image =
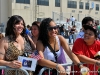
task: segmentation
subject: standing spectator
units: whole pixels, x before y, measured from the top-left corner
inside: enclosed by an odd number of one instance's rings
[[[27,25],[27,29],[30,31],[31,30],[31,26],[29,25]]]
[[[86,63],[83,65],[88,67],[90,71],[88,72],[91,73],[87,75],[98,75],[98,71],[97,73],[98,69],[99,66],[100,68],[100,63],[99,59],[96,59],[94,58],[98,51],[100,51],[100,41],[96,40],[97,38],[97,33],[96,29],[95,29],[92,27],[88,25],[84,25],[84,37],[82,38],[78,38],[75,42],[73,46],[72,51],[73,52],[77,55],[81,62]],[[74,65],[73,67],[72,65],[72,72],[74,68],[74,75],[80,75],[80,72],[78,71],[80,71],[78,67]],[[73,75],[72,73],[71,75]]]
[[[97,29],[96,27],[97,30],[98,38],[100,41],[100,25],[97,25]]]
[[[25,25],[25,23],[22,17],[18,15],[15,15],[11,16],[7,23],[7,25],[5,33],[5,37],[0,40],[0,65],[2,66],[6,66],[17,69],[21,68],[22,64],[22,63],[18,61],[18,56],[23,55],[25,53],[33,53],[33,52],[35,48],[34,43],[30,37],[25,34],[25,28],[26,30]],[[15,70],[7,70],[7,75],[15,75]],[[21,71],[19,69],[18,72],[17,70],[18,74],[23,75],[25,74]]]
[[[28,25],[27,24],[25,33],[30,36],[31,36],[31,27],[32,26]]]
[[[40,25],[40,31],[39,38],[37,44],[37,49],[39,52],[39,53],[43,58],[38,61],[38,63],[39,65],[48,67],[53,69],[54,73],[53,71],[51,75],[57,75],[57,71],[55,70],[59,70],[60,71],[60,75],[66,75],[64,67],[61,65],[60,65],[62,62],[63,60],[63,63],[66,63],[65,56],[64,58],[63,50],[67,53],[65,54],[69,54],[67,55],[74,61],[77,66],[78,64],[80,68],[84,67],[81,65],[83,64],[79,65],[80,63],[80,62],[76,56],[76,55],[72,53],[67,43],[65,38],[60,35],[58,35],[58,28],[57,30],[58,26],[57,27],[55,23],[51,18],[47,18],[43,20]],[[48,75],[47,71],[46,73],[42,74],[44,75]],[[37,72],[39,72],[38,70]]]
[[[65,24],[61,25],[60,29],[60,33],[64,38],[64,25]]]
[[[72,16],[70,20],[71,20],[72,24],[72,26],[75,25],[75,18]]]
[[[93,20],[94,22],[93,18],[89,17],[85,17],[84,19],[83,17],[82,24],[82,29],[83,31],[79,32],[80,33],[76,36],[76,40],[78,38],[83,38],[84,36],[84,29],[84,25],[88,25],[93,26]]]
[[[69,26],[70,22],[69,24],[70,19],[68,17],[67,19],[67,23]]]
[[[76,28],[75,24],[74,27],[73,25],[69,32],[69,44],[73,44],[74,43],[76,38],[75,33],[77,32]],[[74,40],[73,41],[73,42],[70,41]]]
[[[32,24],[31,31],[32,36],[31,37],[35,45],[36,48],[36,44],[38,39],[40,26],[40,22],[36,21],[35,20]]]

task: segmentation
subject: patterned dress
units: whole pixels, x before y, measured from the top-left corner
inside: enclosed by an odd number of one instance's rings
[[[8,39],[9,43],[8,41],[8,49],[6,50],[5,57],[6,62],[7,61],[11,61],[19,59],[18,58],[18,56],[23,55],[24,52],[32,52],[32,49],[28,41],[27,43],[25,39],[24,48],[24,50],[18,50],[18,48],[14,45],[13,41],[12,43],[10,39]],[[7,70],[7,75],[16,75],[15,70]],[[18,75],[25,75],[22,71],[18,71]],[[30,70],[29,72],[28,70],[29,74],[30,75],[33,75],[31,74],[33,73],[30,74]]]

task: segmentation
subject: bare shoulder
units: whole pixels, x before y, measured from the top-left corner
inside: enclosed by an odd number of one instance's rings
[[[43,43],[39,40],[38,40],[36,45],[36,49],[40,51],[44,51],[44,48]]]
[[[43,44],[39,39],[37,42],[37,46],[43,46]]]
[[[65,38],[63,36],[59,35],[58,36],[58,37],[60,41],[65,40]]]
[[[67,42],[65,38],[63,36],[59,35],[58,36],[62,46],[62,44],[67,44]]]
[[[65,37],[62,36],[60,35],[56,35],[60,38],[64,37],[63,38]]]
[[[9,43],[8,38],[9,37],[5,37],[1,39],[0,40],[0,49],[7,49],[8,47],[8,41]]]
[[[0,39],[0,43],[8,43],[8,37],[3,37],[5,38]]]

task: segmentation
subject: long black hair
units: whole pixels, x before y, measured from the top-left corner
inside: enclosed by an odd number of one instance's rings
[[[49,41],[48,29],[46,29],[50,26],[49,23],[54,20],[50,18],[46,18],[41,22],[40,27],[40,31],[38,40],[39,40],[43,43],[44,47],[47,46],[47,45]]]
[[[25,34],[25,29],[26,31],[24,19],[20,16],[18,15],[14,15],[12,16],[11,16],[7,23],[6,31],[5,32],[5,36],[11,36],[14,41],[16,39],[16,35],[14,31],[14,26],[20,22],[21,21],[23,21],[23,24],[24,28],[21,34],[24,38]]]

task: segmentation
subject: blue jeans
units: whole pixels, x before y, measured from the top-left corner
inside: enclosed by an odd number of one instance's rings
[[[69,37],[69,43],[74,43],[76,38],[76,34],[70,34]],[[73,39],[73,42],[70,41]]]
[[[61,34],[64,38],[64,32],[61,32]]]
[[[71,35],[73,34],[69,35],[69,43],[73,43],[70,41],[73,39],[73,35]]]

